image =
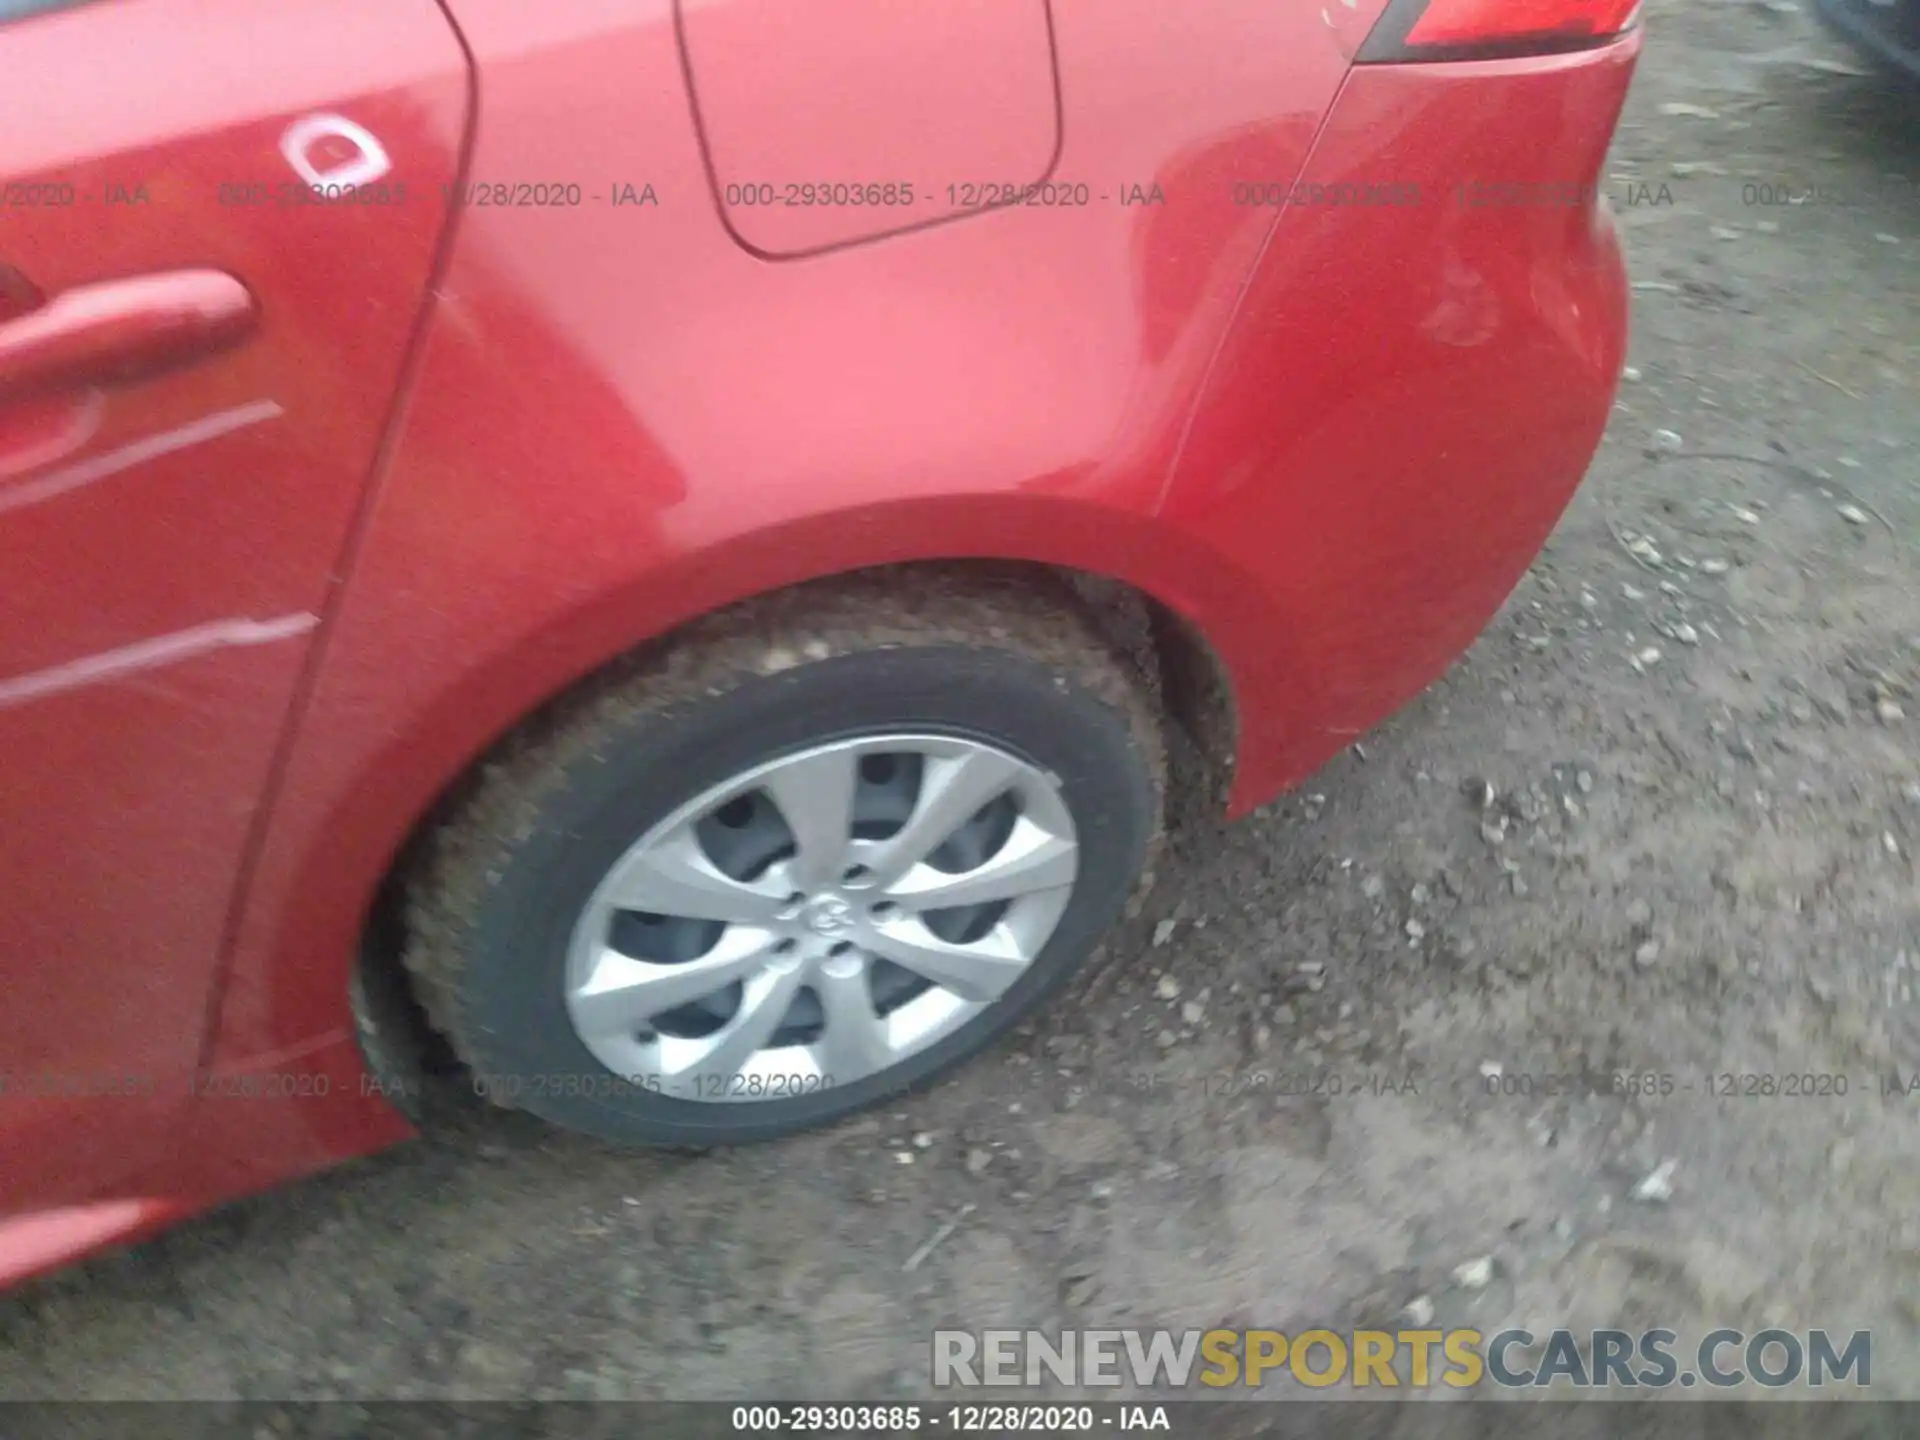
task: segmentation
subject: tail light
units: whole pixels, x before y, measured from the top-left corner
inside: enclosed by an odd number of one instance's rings
[[[1630,29],[1638,19],[1640,0],[1394,0],[1356,57],[1361,63],[1498,58],[1585,49],[1601,45]]]

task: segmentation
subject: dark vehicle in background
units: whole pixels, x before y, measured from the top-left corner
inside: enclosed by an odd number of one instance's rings
[[[1816,0],[1816,10],[1828,28],[1880,65],[1920,80],[1920,0]]]

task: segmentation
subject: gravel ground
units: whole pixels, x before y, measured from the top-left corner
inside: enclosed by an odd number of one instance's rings
[[[1594,476],[1504,614],[1447,680],[1296,794],[1235,829],[1178,835],[1158,891],[1098,974],[1018,1041],[899,1110],[774,1146],[707,1157],[619,1154],[503,1115],[253,1201],[0,1300],[0,1394],[16,1397],[869,1397],[920,1392],[935,1326],[1364,1323],[1431,1306],[1441,1323],[1873,1328],[1876,1393],[1920,1396],[1920,1098],[1890,1098],[1877,1077],[1920,1066],[1914,987],[1920,980],[1920,566],[1920,187],[1834,200],[1891,172],[1920,180],[1920,99],[1856,67],[1786,0],[1653,0],[1651,44],[1613,162],[1637,289],[1632,368]],[[1507,1082],[1597,1068],[1674,1076],[1669,1095],[1487,1095],[1491,1067]],[[1717,1096],[1705,1076],[1847,1076],[1848,1094]],[[1340,1097],[1277,1095],[1278,1076],[1326,1067],[1346,1081]],[[1760,182],[1826,190],[1803,206],[1747,204]]]

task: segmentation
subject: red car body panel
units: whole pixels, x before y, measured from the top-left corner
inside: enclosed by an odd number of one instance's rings
[[[1241,812],[1309,772],[1436,678],[1504,602],[1563,511],[1600,440],[1625,354],[1628,287],[1612,217],[1602,205],[1473,205],[1467,180],[1546,194],[1597,178],[1638,50],[1638,35],[1603,51],[1531,61],[1356,69],[1300,181],[1301,186],[1416,185],[1421,201],[1370,211],[1315,204],[1287,211],[1256,271],[1158,516],[1159,528],[1203,543],[1221,599],[1180,604],[1230,663],[1243,724],[1233,807]]]
[[[5,1008],[1,1008],[0,1213],[93,1201],[179,1149],[192,1113],[235,890],[306,657],[387,423],[444,224],[436,206],[390,212],[221,202],[223,184],[290,175],[277,147],[297,116],[348,108],[387,138],[398,179],[428,189],[455,175],[468,91],[465,57],[432,0],[293,0],[264,12],[245,0],[204,0],[184,34],[177,4],[131,0],[41,15],[0,30],[0,167],[17,197],[49,182],[73,186],[75,203],[11,209],[0,226],[0,259],[49,299],[101,282],[209,268],[241,278],[258,306],[251,336],[222,355],[130,386],[70,386],[0,407],[0,755],[0,873],[6,880]],[[101,61],[123,56],[110,86],[81,83]]]
[[[232,269],[262,298],[262,331],[231,354],[109,397],[122,428],[73,452],[83,458],[259,394],[286,413],[137,474],[145,496],[56,497],[6,514],[7,499],[75,458],[0,480],[0,573],[29,577],[0,631],[0,743],[33,766],[0,797],[0,864],[18,880],[5,911],[32,943],[7,961],[0,1067],[175,1077],[152,1113],[105,1099],[0,1096],[0,1279],[15,1278],[199,1207],[392,1142],[411,1130],[366,1080],[348,990],[371,903],[404,843],[449,784],[532,709],[633,646],[754,593],[870,565],[975,556],[1032,560],[1121,579],[1189,618],[1217,652],[1237,698],[1236,814],[1296,781],[1431,680],[1492,616],[1560,514],[1599,440],[1625,345],[1625,274],[1604,208],[1462,206],[1448,192],[1464,179],[1593,181],[1624,98],[1639,40],[1533,60],[1350,68],[1380,0],[1337,13],[1240,0],[1175,12],[1152,0],[992,0],[920,46],[880,0],[712,0],[677,11],[667,0],[454,0],[460,36],[423,0],[294,0],[267,27],[354,21],[378,58],[357,71],[320,40],[265,46],[268,80],[179,97],[172,131],[132,104],[119,120],[13,122],[14,97],[0,101],[0,166],[64,180],[108,154],[132,181],[165,171],[250,179],[291,115],[323,106],[374,129],[411,185],[460,179],[465,203],[353,212],[180,206],[177,244],[136,233],[110,261],[50,228],[27,262],[0,229],[0,260],[64,286],[186,264]],[[9,683],[215,619],[311,623],[5,705]],[[76,65],[71,48],[162,1],[131,0],[0,28],[0,57],[30,37],[48,74]],[[755,206],[737,187],[912,183],[913,204]],[[1246,187],[1293,186],[1418,185],[1417,204],[1248,204]],[[1090,199],[964,211],[945,188],[1041,179]],[[240,3],[197,10],[194,55],[239,47]],[[580,186],[579,205],[473,204],[519,185]],[[54,560],[97,607],[65,615]],[[117,833],[108,818],[134,807],[162,822]],[[101,1126],[84,1165],[69,1150],[85,1123]],[[145,65],[186,53],[155,33]]]
[[[982,0],[967,5],[911,6],[888,0],[835,0],[825,7],[789,0],[737,0],[682,8],[680,23],[689,85],[717,199],[734,238],[758,255],[790,257],[958,217],[980,202],[978,191],[1045,181],[1060,154],[1062,134],[1055,50],[1047,0]],[[911,204],[897,193],[888,205],[885,185],[914,191]],[[877,179],[883,188],[876,204],[867,204],[865,190]]]

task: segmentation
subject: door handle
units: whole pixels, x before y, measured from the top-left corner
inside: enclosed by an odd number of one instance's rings
[[[186,269],[79,286],[59,294],[38,307],[0,323],[0,402],[47,391],[125,384],[195,361],[238,342],[258,323],[258,305],[244,284],[230,274],[212,269]]]

